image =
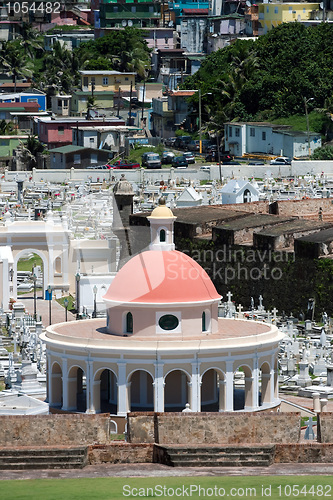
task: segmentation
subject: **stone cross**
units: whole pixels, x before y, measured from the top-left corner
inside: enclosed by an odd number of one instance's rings
[[[227,293],[228,301],[229,302],[231,302],[231,298],[233,295],[230,291]]]
[[[242,313],[242,311],[243,307],[240,303],[237,308],[238,310],[238,314],[241,315]]]
[[[307,426],[304,437],[305,440],[311,440],[315,439],[315,437],[313,429],[313,422],[312,417],[309,417],[309,419],[307,423]]]
[[[259,310],[261,310],[262,312],[263,308],[263,298],[261,294],[259,297]]]
[[[273,316],[274,321],[276,321],[277,317],[276,314],[278,311],[275,306],[272,310]]]
[[[254,310],[254,300],[252,296],[251,299],[251,310]]]

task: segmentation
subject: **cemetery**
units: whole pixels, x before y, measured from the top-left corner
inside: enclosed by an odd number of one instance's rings
[[[260,256],[279,248],[285,263],[297,253],[298,241],[323,234],[331,228],[331,200],[327,198],[262,201],[223,206],[219,184],[200,185],[194,181],[171,179],[155,184],[146,174],[141,183],[130,182],[120,175],[111,182],[105,178],[59,183],[28,180],[1,180],[0,261],[1,297],[0,320],[0,422],[0,462],[3,467],[66,467],[84,467],[87,463],[118,462],[155,462],[174,466],[239,464],[252,465],[293,462],[333,462],[333,437],[331,433],[333,414],[333,367],[331,310],[315,311],[316,303],[310,296],[306,312],[294,317],[291,309],[286,313],[261,287],[248,289],[246,299],[241,301],[236,288],[213,278],[210,265],[190,256],[195,252],[211,250],[210,259],[220,256],[220,266],[226,266],[233,251],[246,248]],[[186,205],[192,189],[201,194],[203,204]],[[23,259],[37,260],[30,271],[22,271],[20,266]],[[177,197],[189,187],[185,205],[177,206]],[[31,431],[38,428],[46,430],[36,435]],[[121,441],[113,440],[118,433],[124,435]],[[36,462],[28,452],[33,449]],[[314,177],[305,189],[314,185]]]

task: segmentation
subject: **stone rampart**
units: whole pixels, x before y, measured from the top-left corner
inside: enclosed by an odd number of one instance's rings
[[[133,413],[128,414],[128,437],[130,442],[135,443],[186,444],[195,444],[199,445],[212,444],[249,444],[298,443],[300,438],[300,413],[287,414],[275,413],[252,413],[248,412],[232,413]]]
[[[80,414],[56,414],[58,415],[4,416],[0,416],[0,440],[1,446],[43,446],[66,445],[85,445],[97,443],[105,444],[110,442],[110,422],[109,415],[105,414],[92,415]]]
[[[317,428],[318,441],[322,443],[333,443],[333,412],[323,412],[319,414],[318,413]]]
[[[88,461],[90,465],[94,465],[104,463],[123,463],[121,464],[130,463],[153,463],[153,444],[136,444],[120,442],[118,443],[113,443],[109,445],[100,445],[90,446],[88,450]]]

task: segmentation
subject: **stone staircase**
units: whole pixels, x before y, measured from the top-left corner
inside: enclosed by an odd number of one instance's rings
[[[83,468],[87,463],[87,447],[83,446],[78,447],[62,446],[46,446],[42,447],[26,447],[12,448],[0,447],[0,470],[19,469],[56,469]]]
[[[154,445],[154,462],[177,467],[183,466],[194,467],[227,467],[250,466],[269,466],[274,462],[275,445],[224,445],[220,446],[212,445],[199,446],[179,445]]]

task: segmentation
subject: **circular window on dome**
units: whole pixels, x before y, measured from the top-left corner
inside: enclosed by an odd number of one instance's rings
[[[176,316],[169,314],[160,317],[159,321],[159,325],[161,329],[166,330],[172,330],[176,329],[179,324],[179,320]]]

